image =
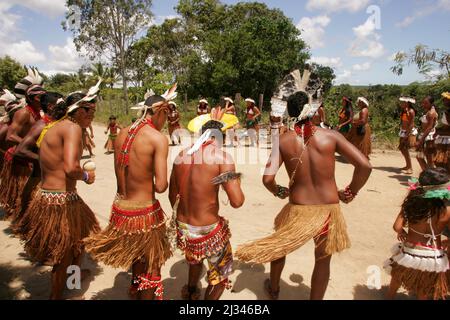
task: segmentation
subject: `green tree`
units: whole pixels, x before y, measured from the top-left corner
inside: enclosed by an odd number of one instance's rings
[[[159,71],[169,71],[176,75],[181,91],[186,92],[190,98],[196,98],[200,95],[213,97],[223,95],[231,95],[240,91],[244,96],[257,97],[259,93],[264,93],[266,98],[270,98],[280,79],[287,73],[296,68],[302,69],[309,55],[304,42],[300,38],[300,32],[291,21],[279,9],[270,9],[263,3],[239,3],[235,5],[225,5],[217,0],[180,0],[176,9],[180,17],[167,20],[159,26],[150,27],[146,37],[142,40],[143,46],[149,54],[152,66]]]
[[[88,54],[91,59],[100,58],[106,52],[110,53],[113,65],[118,69],[122,79],[122,87],[126,111],[128,114],[128,76],[129,64],[127,51],[137,39],[140,33],[148,24],[152,17],[150,9],[152,2],[151,0],[99,0],[95,1],[87,0],[67,0],[67,6],[78,6],[81,12],[79,26],[69,27],[74,35],[74,42],[78,50],[85,48]],[[66,17],[66,21],[73,19],[68,13]],[[63,23],[63,27],[67,30],[67,23]]]
[[[0,59],[0,88],[7,88],[11,90],[13,89],[16,83],[26,76],[26,71],[24,67],[18,62],[10,57],[6,55]]]
[[[394,58],[396,65],[391,68],[392,72],[398,75],[402,75],[405,65],[416,65],[421,74],[428,75],[437,68],[445,74],[438,76],[438,80],[443,77],[450,78],[450,53],[441,49],[431,49],[427,46],[419,43],[416,47],[408,52],[398,52]]]

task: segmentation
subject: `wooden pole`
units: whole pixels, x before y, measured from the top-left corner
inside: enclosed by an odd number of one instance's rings
[[[188,111],[188,100],[187,93],[185,93],[184,96],[184,107],[185,111]]]
[[[259,97],[259,107],[260,111],[262,111],[264,99],[264,95],[262,94],[260,94]]]

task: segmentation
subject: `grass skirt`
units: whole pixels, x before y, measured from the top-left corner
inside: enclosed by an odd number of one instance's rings
[[[100,231],[98,222],[94,214],[91,210],[78,195],[76,192],[64,192],[40,190],[36,195],[21,220],[21,224],[17,226],[24,242],[25,250],[33,260],[48,265],[56,265],[62,260],[69,250],[74,250],[74,255],[80,254],[82,250],[82,240],[91,234]]]
[[[106,229],[85,239],[86,251],[90,253],[93,258],[113,267],[128,269],[137,261],[141,259],[145,259],[148,268],[147,272],[151,273],[154,268],[160,268],[172,255],[166,232],[165,220],[165,215],[159,203],[141,202],[123,200],[119,200],[114,202],[110,219],[110,223]]]
[[[247,262],[262,263],[266,263],[274,261],[286,256],[301,247],[310,240],[320,235],[323,230],[328,226],[328,234],[325,251],[327,255],[331,255],[335,253],[340,252],[350,247],[350,241],[347,233],[345,220],[341,211],[339,204],[329,205],[299,205],[287,204],[275,219],[275,233],[265,238],[239,246],[236,255],[238,259]]]
[[[445,168],[450,174],[450,148],[449,139],[446,137],[438,137],[435,142],[436,152],[434,160],[436,166]]]
[[[12,216],[19,216],[22,210],[22,197],[26,185],[32,172],[32,166],[28,164],[23,164],[13,160],[9,160],[5,159],[4,165],[0,174],[0,204],[4,209],[6,214],[5,218],[8,219]]]
[[[415,294],[430,297],[434,299],[445,299],[449,289],[450,279],[449,262],[447,254],[444,250],[433,249],[425,247],[399,243],[392,249],[393,255],[385,264],[387,271],[390,272],[392,278],[402,285],[405,289]]]
[[[371,129],[369,124],[365,124],[365,134],[360,136],[357,132],[357,126],[353,125],[347,137],[348,140],[355,146],[368,158],[372,151],[371,136]]]

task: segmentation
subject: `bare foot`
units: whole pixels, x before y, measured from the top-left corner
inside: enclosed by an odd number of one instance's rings
[[[279,289],[278,291],[274,291],[271,289],[270,280],[271,279],[266,279],[264,283],[264,288],[266,293],[271,300],[278,300],[279,296]]]

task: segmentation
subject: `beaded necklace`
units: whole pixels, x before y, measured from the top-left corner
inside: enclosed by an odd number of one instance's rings
[[[289,187],[293,186],[295,180],[295,176],[299,166],[304,162],[302,160],[304,152],[306,151],[309,144],[312,138],[316,133],[317,131],[317,127],[313,125],[311,121],[309,121],[301,126],[300,126],[296,124],[294,128],[299,140],[301,141],[302,147],[303,147],[299,157],[297,158],[293,158],[290,160],[298,160],[298,161],[294,170],[290,178]]]

